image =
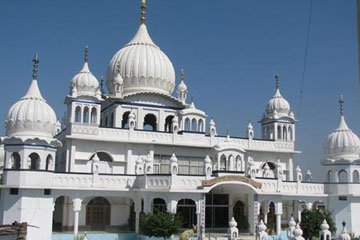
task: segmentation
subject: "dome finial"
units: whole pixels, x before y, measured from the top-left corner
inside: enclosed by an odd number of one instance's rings
[[[34,80],[37,80],[38,76],[38,68],[39,62],[38,55],[36,52],[32,61],[33,63],[33,74],[32,76]]]
[[[275,76],[276,84],[276,89],[279,89],[279,83],[280,77],[277,73]]]
[[[180,77],[181,81],[183,81],[185,77],[184,73],[184,69],[182,67],[181,70]]]
[[[88,50],[88,46],[85,46],[84,53],[84,62],[88,62],[88,57],[89,51]]]
[[[146,18],[145,19],[146,11],[146,0],[142,0],[141,5],[141,16],[140,20],[141,24],[145,24],[146,20],[145,22]]]
[[[340,105],[340,115],[343,116],[344,106],[344,104],[343,95],[340,95],[339,103]]]

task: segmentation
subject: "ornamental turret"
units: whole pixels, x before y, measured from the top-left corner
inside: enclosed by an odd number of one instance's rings
[[[273,97],[267,102],[265,111],[261,120],[260,121],[262,129],[262,136],[264,139],[286,141],[295,141],[295,119],[294,114],[291,110],[289,102],[281,95],[280,90],[279,84],[280,78],[278,75],[275,75],[276,85],[275,93]]]

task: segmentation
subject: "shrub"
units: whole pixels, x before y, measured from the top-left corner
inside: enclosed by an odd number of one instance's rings
[[[320,226],[325,218],[329,226],[329,230],[333,233],[336,232],[336,228],[330,212],[328,211],[321,211],[316,209],[308,210],[305,209],[302,213],[301,218],[301,222],[300,224],[303,231],[303,237],[307,239],[311,239],[311,237],[315,237],[319,236]]]
[[[163,237],[169,237],[174,234],[177,233],[181,225],[182,221],[179,217],[173,214],[166,212],[156,211],[153,213],[141,214],[140,219],[140,229],[141,233],[148,236]]]

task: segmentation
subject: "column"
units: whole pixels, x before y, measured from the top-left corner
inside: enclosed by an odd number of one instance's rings
[[[263,219],[265,224],[267,225],[268,221],[269,206],[269,202],[267,201],[265,201],[264,204],[264,219]]]
[[[196,202],[196,206],[197,222],[197,238],[199,239],[203,239],[205,236],[205,198],[205,194],[202,194],[200,199]]]
[[[74,220],[74,236],[76,237],[78,234],[79,217],[79,213],[81,209],[82,199],[78,198],[75,198],[71,201],[73,201]]]
[[[141,198],[137,198],[135,201],[135,210],[134,208],[135,212],[135,231],[138,235],[139,231],[139,223],[140,219],[141,205],[141,200],[142,202]]]
[[[277,202],[279,203],[276,203],[275,207],[276,223],[276,231],[277,235],[280,235],[281,231],[281,223],[282,207],[282,202]]]

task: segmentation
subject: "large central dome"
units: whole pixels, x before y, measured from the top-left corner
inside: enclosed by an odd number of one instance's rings
[[[169,59],[152,40],[149,35],[145,23],[141,23],[139,28],[132,40],[116,53],[111,60],[107,70],[107,74],[106,78],[107,86],[111,94],[114,94],[116,90],[116,84],[115,77],[119,71],[119,73],[123,79],[123,96],[141,92],[153,92],[171,95],[175,85],[175,74],[173,66]]]

